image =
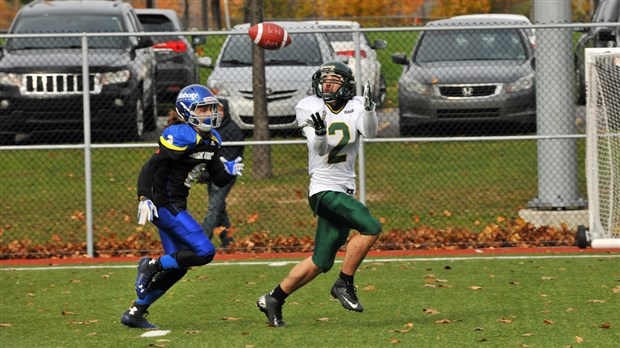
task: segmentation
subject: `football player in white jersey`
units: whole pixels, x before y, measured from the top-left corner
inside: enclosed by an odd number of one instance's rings
[[[378,121],[369,84],[364,85],[363,97],[354,96],[354,81],[351,69],[340,61],[324,63],[313,76],[312,85],[315,95],[304,98],[296,106],[297,121],[306,139],[309,152],[308,170],[311,178],[309,188],[309,203],[313,212],[318,218],[313,255],[297,264],[275,288],[258,299],[257,306],[267,317],[271,326],[285,326],[282,316],[282,307],[287,297],[322,273],[328,272],[333,266],[337,251],[346,243],[351,229],[356,229],[360,233],[352,237],[349,241],[339,277],[331,289],[331,295],[339,300],[344,308],[361,313],[364,308],[357,297],[354,282],[355,273],[381,231],[380,222],[372,216],[366,206],[354,198],[355,190],[355,164],[360,137],[372,138],[376,137]]]

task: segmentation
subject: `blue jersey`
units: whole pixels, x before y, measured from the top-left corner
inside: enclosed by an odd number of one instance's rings
[[[138,194],[139,198],[143,196],[150,198],[158,208],[167,206],[172,211],[180,211],[186,209],[190,185],[186,185],[190,171],[199,166],[204,166],[212,181],[219,186],[224,186],[234,178],[226,172],[219,158],[221,139],[216,131],[212,130],[210,133],[204,134],[199,133],[192,127],[186,124],[176,124],[167,127],[162,133],[159,140],[159,148],[145,164],[142,169],[138,181]]]

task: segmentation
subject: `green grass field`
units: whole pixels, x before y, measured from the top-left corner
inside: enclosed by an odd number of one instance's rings
[[[363,264],[356,278],[358,294],[366,309],[363,314],[346,311],[328,293],[341,264],[290,296],[284,308],[285,328],[267,328],[265,316],[254,307],[256,298],[273,287],[288,271],[294,263],[271,265],[255,260],[243,263],[217,261],[208,266],[194,269],[151,308],[150,321],[173,332],[164,337],[142,338],[143,330],[124,328],[118,318],[134,298],[133,287],[135,264],[86,264],[81,268],[45,267],[27,270],[1,270],[0,337],[2,347],[362,347],[615,347],[620,340],[620,275],[619,254],[589,254],[554,254],[519,256],[468,256],[448,258],[425,257],[406,260],[369,259]]]

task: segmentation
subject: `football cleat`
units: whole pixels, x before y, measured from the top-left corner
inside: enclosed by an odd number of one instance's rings
[[[266,294],[258,298],[256,304],[260,311],[264,313],[267,317],[270,326],[277,327],[283,327],[287,325],[283,322],[282,314],[282,306],[285,302],[279,303],[272,295]]]
[[[339,278],[334,284],[331,290],[331,295],[340,301],[343,307],[349,310],[359,312],[363,312],[364,308],[360,302],[356,294],[356,287],[352,284],[347,284],[344,280]]]
[[[147,305],[139,305],[134,303],[128,310],[123,313],[120,320],[122,324],[126,326],[131,328],[154,329],[159,327],[147,321],[144,317],[149,313],[146,310]]]
[[[151,282],[156,274],[160,272],[163,268],[159,260],[154,258],[142,257],[138,262],[138,272],[137,277],[135,283],[135,290],[137,295],[139,299],[144,299],[147,293],[148,286]]]

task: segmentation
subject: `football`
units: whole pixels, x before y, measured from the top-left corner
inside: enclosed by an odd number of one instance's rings
[[[292,38],[284,28],[275,23],[265,22],[264,23],[260,23],[250,27],[248,33],[254,44],[255,44],[265,49],[272,50],[281,49],[291,44]]]

